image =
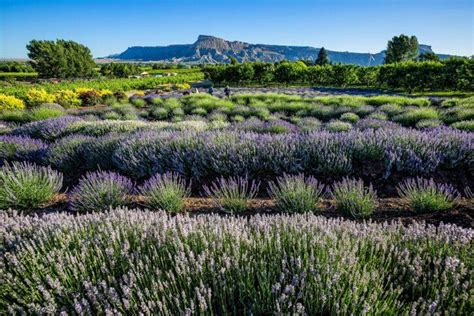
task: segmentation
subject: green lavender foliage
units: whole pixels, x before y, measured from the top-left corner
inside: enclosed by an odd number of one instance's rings
[[[27,162],[14,162],[11,164],[7,164],[0,168],[0,209],[14,208],[25,211],[30,211],[41,207],[48,202],[58,193],[62,186],[63,178],[62,174],[48,167],[43,167]]]

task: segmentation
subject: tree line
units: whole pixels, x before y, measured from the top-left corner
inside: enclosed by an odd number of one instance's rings
[[[286,61],[275,63],[266,63],[260,62],[223,65],[210,65],[202,67],[206,78],[217,84],[257,84],[262,85],[269,84],[304,85],[340,87],[370,87],[374,88],[399,89],[409,91],[426,91],[447,90],[474,91],[474,60],[466,58],[452,58],[444,61],[410,61],[370,67],[346,64],[339,64],[309,65],[301,61],[292,62]]]

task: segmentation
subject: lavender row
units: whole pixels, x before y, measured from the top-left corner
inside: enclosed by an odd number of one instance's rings
[[[172,213],[185,212],[185,199],[191,195],[190,183],[176,173],[156,174],[139,187],[126,177],[114,172],[100,171],[87,173],[68,194],[68,204],[71,211],[80,213],[99,212],[120,206],[128,206],[134,201],[151,210],[162,210]],[[343,214],[358,218],[369,218],[377,208],[378,200],[377,193],[371,184],[367,185],[360,179],[345,178],[326,187],[312,176],[286,174],[268,183],[267,193],[274,200],[276,208],[285,213],[312,213],[321,211],[319,204],[324,195],[334,200],[336,209]],[[26,213],[53,204],[63,185],[63,175],[53,169],[25,162],[14,162],[0,168],[0,210],[19,209]],[[396,185],[399,194],[411,207],[416,213],[448,211],[459,203],[460,194],[453,186],[436,182],[432,179],[415,178],[406,180]],[[202,188],[203,195],[212,199],[215,205],[225,212],[232,214],[242,213],[249,208],[249,201],[257,196],[260,182],[243,177],[220,177]],[[465,190],[466,197],[472,199],[470,191]]]
[[[117,209],[113,211],[78,216],[56,213],[38,217],[0,214],[0,275],[2,282],[0,294],[0,313],[5,314],[68,314],[91,315],[99,314],[228,315],[265,315],[276,314],[309,315],[349,314],[356,315],[432,315],[436,314],[465,315],[472,314],[474,268],[472,259],[474,231],[443,224],[438,227],[418,223],[405,227],[398,223],[387,224],[359,223],[310,215],[258,215],[248,218],[226,217],[207,215],[192,217],[184,215],[169,216],[162,212]]]
[[[110,134],[100,137],[77,135],[66,137],[50,144],[24,136],[0,136],[0,158],[4,160],[24,160],[40,162],[52,166],[68,175],[101,169],[116,170],[135,179],[145,179],[157,173],[175,172],[187,178],[199,180],[219,176],[248,176],[252,177],[281,175],[285,173],[302,173],[326,176],[339,176],[350,175],[359,170],[359,166],[378,165],[380,170],[374,168],[373,172],[381,172],[377,176],[389,177],[393,173],[402,173],[409,176],[422,175],[431,175],[442,169],[462,169],[471,175],[474,170],[474,134],[446,128],[440,128],[427,131],[420,131],[405,129],[354,130],[342,133],[319,132],[282,134],[264,134],[236,131],[176,131],[144,132],[125,134]]]

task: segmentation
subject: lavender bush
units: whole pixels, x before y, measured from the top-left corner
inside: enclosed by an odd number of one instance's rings
[[[184,215],[168,216],[164,213],[120,209],[115,211],[77,216],[57,213],[36,217],[0,214],[1,279],[0,310],[2,314],[145,314],[186,315],[200,314],[245,315],[295,314],[304,315],[351,314],[356,315],[417,315],[436,314],[467,315],[472,313],[474,264],[471,259],[474,248],[474,230],[442,224],[437,227],[421,223],[403,226],[399,223],[386,224],[362,223],[306,215],[259,215],[248,218],[226,218],[215,215],[189,216]]]
[[[62,186],[63,179],[62,174],[47,167],[43,167],[27,162],[13,162],[15,163],[4,165],[0,170],[0,209],[15,208],[21,210],[28,211],[39,208],[49,201],[58,193]]]
[[[377,204],[377,196],[371,185],[369,187],[365,187],[363,181],[354,179],[344,178],[344,179],[333,184],[330,194],[335,201],[336,209],[341,212],[352,216],[355,218],[368,218],[374,211]]]
[[[33,139],[27,136],[14,136],[0,135],[0,164],[5,161],[10,161],[14,160],[25,161],[38,162],[42,160],[48,147],[48,145],[42,141],[37,139]]]
[[[79,183],[72,191],[70,195],[70,207],[73,211],[82,212],[95,212],[102,211],[119,206],[127,205],[129,201],[129,197],[134,191],[134,184],[127,178],[113,172],[100,171],[100,172],[87,173],[85,176],[80,179]]]
[[[418,213],[444,211],[453,207],[460,196],[459,192],[452,186],[447,184],[442,184],[436,183],[433,179],[415,178],[417,179],[412,178],[404,181],[397,186],[397,191],[401,197],[407,200],[413,210]]]
[[[29,136],[33,138],[39,138],[45,140],[51,141],[66,135],[69,127],[71,124],[82,121],[79,117],[69,116],[63,116],[61,117],[55,118],[39,121],[34,122],[23,125],[17,128],[12,131],[12,135]]]
[[[227,179],[223,177],[221,177],[209,186],[205,186],[204,189],[205,194],[213,199],[215,204],[222,210],[231,214],[240,213],[246,210],[248,205],[248,200],[252,199],[257,195],[259,184],[254,181],[249,181],[247,177],[231,177]]]
[[[158,174],[154,176],[138,188],[138,192],[143,196],[145,206],[151,209],[160,209],[172,213],[177,213],[183,211],[184,207],[184,199],[190,195],[190,189],[183,178],[177,174],[171,173],[166,173],[164,174]]]
[[[48,149],[45,160],[55,168],[69,175],[79,175],[85,168],[85,164],[84,147],[86,144],[96,142],[95,138],[81,135],[73,135],[61,139],[52,144]]]
[[[294,176],[285,174],[284,176],[278,178],[276,182],[270,182],[268,192],[270,197],[271,197],[275,200],[275,204],[282,212],[297,213],[302,213],[313,212],[316,210],[317,204],[320,200],[325,185],[320,184],[313,176],[306,177],[302,174]]]

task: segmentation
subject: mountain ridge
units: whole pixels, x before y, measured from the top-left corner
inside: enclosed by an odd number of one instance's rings
[[[199,35],[196,41],[192,44],[176,44],[165,46],[131,46],[123,52],[105,57],[120,60],[195,63],[225,63],[230,62],[230,56],[235,57],[239,62],[250,61],[276,62],[284,60],[316,60],[320,48],[308,46],[294,46],[263,44],[253,44],[240,41],[230,41],[210,35]],[[353,64],[365,66],[382,64],[385,56],[385,50],[374,54],[368,53],[346,52],[327,50],[329,58],[334,63]],[[431,46],[420,44],[420,53],[427,52],[432,52]],[[437,55],[442,59],[450,58],[450,55],[442,54]]]

